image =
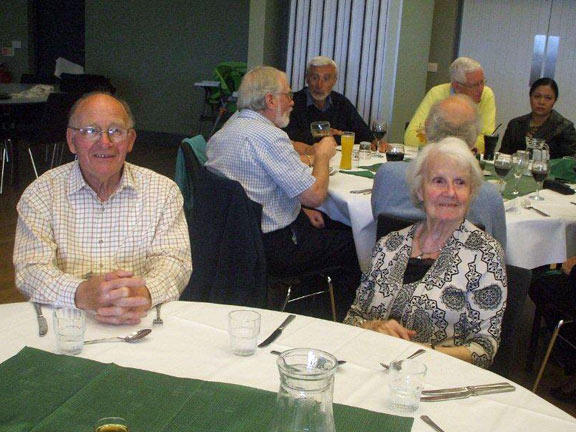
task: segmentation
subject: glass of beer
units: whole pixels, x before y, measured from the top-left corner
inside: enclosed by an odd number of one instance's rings
[[[343,132],[341,136],[341,145],[342,149],[341,154],[342,152],[341,158],[340,169],[347,170],[352,169],[352,155],[355,137],[355,132]]]
[[[94,426],[94,432],[129,432],[128,422],[124,419],[119,417],[106,417],[98,420]]]
[[[315,144],[323,138],[327,136],[332,136],[330,124],[328,121],[318,121],[316,122],[312,122],[310,126],[312,136]]]

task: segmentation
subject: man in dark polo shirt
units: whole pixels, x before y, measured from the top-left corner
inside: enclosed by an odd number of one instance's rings
[[[359,114],[353,104],[343,95],[332,90],[337,81],[338,71],[336,63],[330,58],[323,56],[311,58],[307,66],[306,79],[307,87],[294,94],[294,105],[289,125],[284,129],[292,141],[302,142],[310,145],[314,144],[310,129],[310,124],[315,121],[329,121],[332,129],[333,134],[339,143],[338,136],[345,131],[355,132],[355,142],[366,141],[372,141],[373,137],[368,126]]]

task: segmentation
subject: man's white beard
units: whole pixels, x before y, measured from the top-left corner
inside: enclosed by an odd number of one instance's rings
[[[276,111],[275,121],[274,122],[276,126],[280,128],[284,128],[288,126],[290,119],[290,110],[286,110],[288,111],[282,115],[281,110],[279,106]]]

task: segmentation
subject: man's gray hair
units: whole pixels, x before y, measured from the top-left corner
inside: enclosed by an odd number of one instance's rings
[[[482,68],[481,64],[477,61],[471,58],[467,57],[459,57],[451,64],[449,69],[450,81],[452,83],[466,83],[466,74],[470,73]]]
[[[238,97],[237,106],[239,110],[248,109],[255,111],[262,111],[267,108],[266,99],[266,95],[278,93],[282,91],[281,77],[286,77],[285,73],[275,68],[268,66],[259,66],[252,69],[244,75],[243,79],[238,91]]]
[[[470,149],[474,148],[478,136],[481,132],[482,127],[482,123],[477,106],[469,97],[463,94],[456,94],[447,99],[436,102],[431,108],[427,118],[425,127],[426,137],[429,142],[437,142],[445,138],[452,136],[462,139],[468,145]],[[460,103],[464,105],[464,110],[459,113],[454,113]],[[446,106],[452,105],[451,110]]]
[[[335,78],[339,77],[338,76],[338,67],[334,60],[328,57],[324,56],[317,56],[313,58],[308,62],[306,71],[306,75],[309,75],[311,66],[312,67],[318,67],[325,66],[329,65],[334,67],[335,71]]]
[[[468,181],[470,185],[471,194],[470,201],[474,199],[478,193],[483,183],[483,174],[477,161],[465,142],[458,138],[450,137],[442,140],[436,143],[431,143],[423,147],[416,158],[409,165],[406,176],[412,202],[419,208],[423,208],[423,203],[418,196],[418,193],[422,191],[424,183],[427,173],[432,161],[440,158],[454,162],[456,166],[468,173]]]
[[[83,95],[74,103],[70,110],[68,114],[68,124],[70,125],[78,110],[85,100],[97,95],[103,95],[108,96],[112,98],[122,105],[126,113],[128,118],[127,128],[134,128],[135,124],[133,114],[128,103],[124,100],[108,92],[104,91],[93,91],[95,92],[90,92]]]

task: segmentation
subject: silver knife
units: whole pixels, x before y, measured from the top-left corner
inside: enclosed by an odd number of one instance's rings
[[[550,215],[539,209],[531,206],[530,209],[534,210],[535,211],[541,215],[546,217],[550,217]]]
[[[46,320],[42,313],[41,306],[37,303],[34,302],[33,304],[36,311],[38,321],[39,329],[39,336],[45,336],[47,333],[48,329]]]
[[[422,395],[434,395],[450,393],[455,393],[471,391],[478,392],[476,393],[481,394],[484,392],[488,392],[494,389],[498,389],[511,387],[514,388],[512,385],[506,382],[501,382],[499,383],[487,384],[483,385],[469,386],[452,388],[448,388],[432,390],[426,390],[422,391]]]
[[[436,393],[431,393],[423,394],[420,401],[427,402],[434,402],[459,399],[467,398],[473,396],[497,393],[514,391],[515,387],[510,384],[498,386],[493,385],[481,386],[471,386],[463,388],[449,389],[442,389],[445,390],[452,390],[452,392]]]
[[[271,335],[258,345],[259,348],[266,347],[279,337],[285,327],[291,322],[295,319],[296,315],[290,314],[282,323]]]

